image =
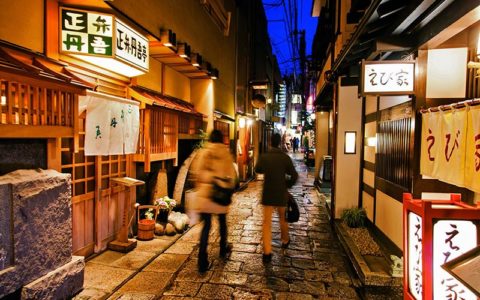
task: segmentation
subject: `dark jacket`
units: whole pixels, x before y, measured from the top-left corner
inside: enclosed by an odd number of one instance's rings
[[[287,185],[290,186],[296,182],[298,175],[289,156],[278,148],[272,148],[270,151],[261,155],[255,169],[256,173],[264,174],[264,183],[262,195],[262,205],[281,206],[287,206]],[[290,180],[287,181],[286,174],[291,176]]]

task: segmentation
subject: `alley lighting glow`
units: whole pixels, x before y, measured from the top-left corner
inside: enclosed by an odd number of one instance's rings
[[[6,96],[1,96],[0,101],[1,106],[5,106],[7,105]]]
[[[85,61],[116,73],[123,75],[127,77],[134,77],[139,76],[145,74],[145,72],[138,69],[132,67],[127,64],[113,58],[99,57],[95,56],[79,55],[73,54],[71,55],[81,60]]]
[[[247,126],[252,126],[253,122],[253,120],[251,119],[247,119]]]
[[[476,53],[478,58],[480,59],[480,31],[478,36],[477,43],[477,53]]]
[[[272,99],[270,98],[268,98],[267,101],[268,104],[271,104],[272,103]]]
[[[239,128],[244,128],[245,126],[246,120],[243,118],[239,118]]]

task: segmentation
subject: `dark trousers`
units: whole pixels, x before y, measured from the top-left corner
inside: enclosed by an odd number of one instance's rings
[[[203,228],[201,234],[200,241],[199,256],[198,261],[199,265],[202,264],[208,264],[208,258],[207,249],[208,243],[209,233],[211,226],[211,220],[212,214],[205,213],[201,213],[201,217],[204,222]],[[220,232],[220,251],[225,251],[227,246],[227,229],[226,214],[219,214]]]

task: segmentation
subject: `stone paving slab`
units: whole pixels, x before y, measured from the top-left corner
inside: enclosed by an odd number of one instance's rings
[[[354,283],[357,279],[352,280],[344,251],[341,247],[330,224],[324,196],[319,194],[314,190],[312,177],[300,160],[293,160],[299,173],[299,179],[292,191],[299,205],[301,213],[300,221],[289,225],[291,242],[288,249],[281,249],[279,217],[275,212],[272,221],[272,263],[264,265],[262,261],[262,208],[259,197],[262,185],[262,181],[253,181],[243,190],[235,194],[227,219],[228,223],[228,239],[233,245],[233,252],[225,259],[219,259],[219,236],[218,221],[214,217],[210,234],[208,250],[210,265],[208,271],[200,275],[197,270],[198,242],[202,225],[196,225],[185,233],[178,240],[171,238],[160,241],[144,242],[131,253],[137,253],[141,256],[147,253],[155,253],[160,256],[150,261],[148,265],[140,268],[140,272],[134,276],[130,272],[126,263],[118,263],[129,260],[114,253],[106,253],[99,256],[89,265],[101,268],[112,268],[120,271],[124,278],[133,277],[113,294],[110,299],[264,299],[361,299]],[[102,282],[98,282],[85,290],[92,294],[97,293],[98,298],[80,298],[83,299],[102,299],[101,291],[94,290]],[[115,264],[123,269],[112,267]],[[131,265],[136,261],[131,259]]]

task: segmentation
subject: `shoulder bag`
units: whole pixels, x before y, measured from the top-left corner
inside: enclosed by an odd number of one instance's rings
[[[286,218],[287,222],[292,223],[297,222],[299,219],[299,214],[300,214],[298,205],[296,201],[291,193],[287,192],[288,196],[288,199],[286,213]]]

